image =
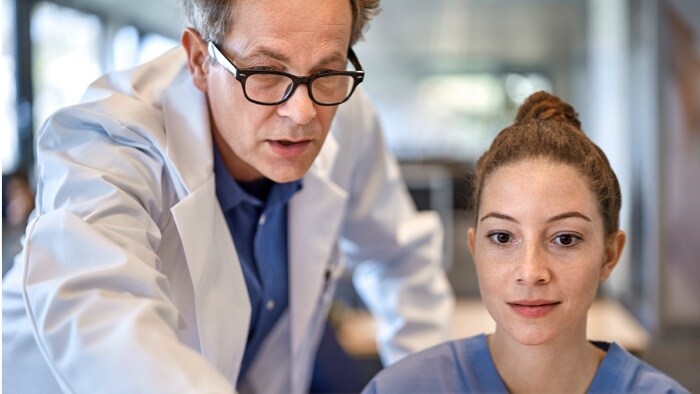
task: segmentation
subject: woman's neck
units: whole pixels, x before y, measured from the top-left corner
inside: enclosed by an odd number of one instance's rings
[[[487,338],[490,351],[496,367],[510,393],[556,392],[583,393],[587,390],[605,354],[585,339],[585,328],[583,335],[574,335],[578,338],[561,337],[542,345],[523,345],[504,333],[498,331]]]

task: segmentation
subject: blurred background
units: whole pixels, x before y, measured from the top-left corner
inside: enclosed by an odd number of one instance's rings
[[[438,210],[446,227],[445,266],[459,300],[478,300],[478,287],[466,243],[466,231],[473,219],[467,200],[469,193],[467,177],[480,153],[486,149],[494,135],[512,121],[516,107],[531,93],[543,89],[554,93],[577,107],[585,131],[604,149],[619,177],[623,193],[622,226],[629,236],[624,259],[601,291],[601,298],[613,302],[618,311],[630,325],[611,322],[619,339],[641,334],[636,353],[686,386],[692,392],[700,392],[700,196],[700,0],[382,0],[382,13],[372,21],[365,40],[355,46],[368,77],[363,85],[377,105],[388,143],[399,159],[410,190],[419,208]],[[178,45],[182,25],[175,0],[58,0],[54,1],[2,0],[2,96],[0,136],[2,155],[3,275],[11,264],[33,200],[33,138],[42,121],[59,107],[76,103],[88,84],[104,72],[131,67]],[[343,337],[343,327],[358,327],[359,322],[349,311],[362,310],[362,304],[353,293],[349,277],[339,289],[335,323],[342,349],[352,358],[376,364],[372,351],[353,349],[354,340]]]

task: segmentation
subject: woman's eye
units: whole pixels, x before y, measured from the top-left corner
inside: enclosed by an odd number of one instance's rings
[[[493,242],[497,244],[505,244],[511,241],[512,238],[510,234],[505,232],[493,232],[488,235],[488,238]]]
[[[572,246],[580,242],[581,238],[575,235],[571,234],[562,234],[555,237],[554,240],[555,243],[562,246]]]

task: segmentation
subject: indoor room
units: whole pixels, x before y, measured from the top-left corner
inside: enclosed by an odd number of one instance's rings
[[[450,340],[492,332],[496,324],[481,299],[477,273],[468,242],[468,230],[477,223],[472,196],[476,163],[500,131],[512,124],[520,106],[535,92],[547,91],[575,107],[583,131],[605,153],[618,179],[622,197],[619,225],[626,234],[626,246],[612,275],[600,286],[588,314],[587,338],[614,342],[693,392],[700,392],[700,263],[700,31],[700,0],[380,0],[381,12],[368,22],[362,38],[352,47],[354,71],[365,71],[356,92],[366,95],[374,108],[383,143],[393,157],[417,212],[434,212],[442,230],[440,264],[456,301],[450,324]],[[59,109],[95,99],[84,91],[103,74],[130,69],[169,52],[180,51],[185,23],[178,9],[179,0],[3,0],[2,87],[2,227],[3,279],[16,261],[23,260],[21,240],[32,224],[38,186],[37,141],[43,124]],[[326,268],[325,276],[335,279],[312,370],[309,392],[359,392],[383,367],[377,343],[378,327],[371,310],[356,289],[354,253],[350,254],[342,269]],[[357,246],[341,235],[332,253],[342,253]],[[5,385],[5,366],[13,362],[13,355],[3,353],[3,392],[16,392]],[[297,77],[292,92],[306,82],[312,102],[319,104],[309,82]],[[317,227],[324,229],[337,219],[319,214]],[[162,230],[171,223],[154,221]],[[356,148],[338,144],[338,151]]]

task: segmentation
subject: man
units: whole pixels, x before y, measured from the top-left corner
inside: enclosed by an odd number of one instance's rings
[[[396,162],[383,145],[376,118],[362,92],[353,89],[362,81],[361,67],[351,49],[377,4],[373,1],[349,0],[229,1],[186,1],[190,26],[182,34],[182,47],[132,71],[105,76],[90,87],[83,104],[57,112],[46,124],[38,140],[39,179],[37,209],[28,227],[24,252],[4,283],[3,373],[5,392],[141,392],[152,393],[303,392],[308,390],[311,368],[337,278],[352,261],[357,289],[380,322],[379,343],[383,362],[390,363],[409,353],[447,339],[453,299],[440,264],[441,234],[435,214],[417,214],[403,185]],[[345,71],[349,60],[356,70]]]

